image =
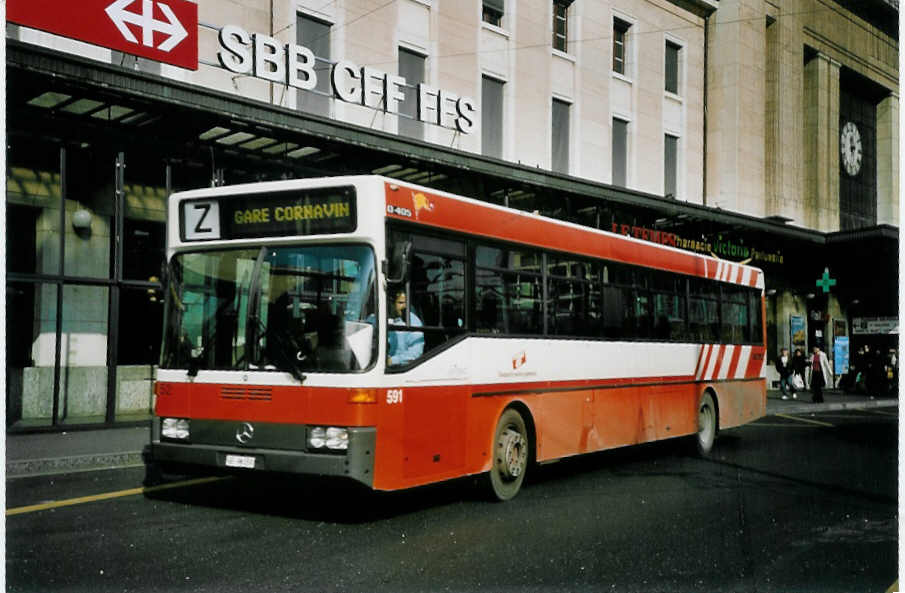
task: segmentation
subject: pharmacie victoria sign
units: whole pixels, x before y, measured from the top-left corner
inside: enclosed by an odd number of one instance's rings
[[[611,231],[615,233],[630,236],[640,239],[725,259],[754,265],[773,264],[785,264],[784,254],[778,250],[768,251],[753,245],[719,235],[715,238],[703,238],[685,237],[678,234],[635,225],[622,224],[613,221]]]
[[[381,110],[391,114],[400,114],[400,105],[405,101],[404,89],[407,85],[405,78],[367,66],[359,66],[347,60],[341,60],[331,66],[329,73],[315,71],[315,56],[309,48],[296,44],[279,42],[272,37],[257,33],[250,33],[235,25],[225,25],[219,32],[219,48],[217,57],[221,66],[233,73],[251,76],[301,90],[315,90],[319,76],[329,76],[333,96],[343,101]],[[417,103],[414,113],[417,120],[453,129],[465,134],[472,133],[476,119],[476,107],[474,99],[459,96],[449,91],[418,83],[415,95]]]

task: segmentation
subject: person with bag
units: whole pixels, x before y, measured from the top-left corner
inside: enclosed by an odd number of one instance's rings
[[[775,363],[776,369],[780,376],[779,382],[783,400],[787,400],[791,397],[787,393],[787,388],[790,390],[792,399],[797,399],[796,386],[790,381],[793,374],[791,366],[792,361],[788,348],[782,348],[779,357]]]
[[[823,388],[827,385],[833,386],[833,374],[829,364],[828,357],[818,346],[814,346],[811,360],[809,382],[812,393],[812,403],[821,403],[824,401],[823,394]]]
[[[791,384],[799,391],[805,389],[805,383],[804,379],[808,363],[806,358],[800,348],[796,348],[795,352],[792,358],[791,365]]]

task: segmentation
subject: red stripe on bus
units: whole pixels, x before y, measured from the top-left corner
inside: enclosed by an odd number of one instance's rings
[[[701,369],[701,375],[697,378],[702,379],[707,379],[706,374],[708,368],[714,352],[718,348],[714,345],[708,345],[707,348],[708,349],[704,364]]]
[[[745,374],[746,378],[760,377],[763,369],[766,349],[764,347],[757,346],[752,347],[752,351]]]
[[[706,368],[709,357],[710,352],[712,349],[712,345],[703,345],[700,352],[698,360],[698,364],[695,371],[695,378],[700,379],[702,374]]]
[[[733,346],[733,353],[731,358],[729,367],[729,371],[727,375],[728,378],[734,378],[738,368],[739,361],[743,347],[741,346]]]
[[[504,240],[591,257],[598,257],[706,278],[711,264],[703,256],[664,247],[649,241],[630,239],[610,232],[586,229],[524,213],[501,210],[486,204],[477,204],[470,201],[434,194],[423,189],[387,182],[385,186],[387,217],[433,227]]]
[[[724,345],[720,345],[718,349],[717,354],[716,363],[713,371],[709,378],[712,379],[716,379],[719,375],[720,370],[725,350],[728,347]]]

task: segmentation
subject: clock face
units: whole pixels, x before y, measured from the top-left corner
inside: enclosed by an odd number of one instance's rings
[[[861,137],[857,126],[852,122],[847,122],[842,129],[840,137],[840,149],[844,170],[850,176],[856,176],[860,171],[862,159],[862,150]]]

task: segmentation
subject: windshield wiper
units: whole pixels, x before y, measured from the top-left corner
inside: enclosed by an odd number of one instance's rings
[[[269,361],[277,370],[288,372],[301,383],[308,379],[302,370],[301,362],[307,358],[293,336],[282,333],[268,327],[258,319],[257,324],[257,336],[268,340],[268,351],[271,356],[265,356],[264,352],[260,352],[255,360],[260,364],[260,368],[266,368]],[[271,340],[276,344],[275,349],[269,345]]]

